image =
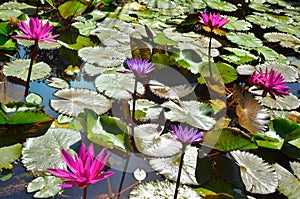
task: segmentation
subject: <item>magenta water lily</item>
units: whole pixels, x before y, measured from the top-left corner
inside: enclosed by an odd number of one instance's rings
[[[136,75],[139,76],[144,77],[149,73],[155,70],[156,69],[155,65],[151,62],[147,60],[138,58],[134,58],[132,59],[128,59],[127,58],[126,63],[131,71]]]
[[[20,23],[17,24],[20,29],[21,29],[22,33],[22,35],[20,36],[18,35],[12,36],[13,38],[27,40],[32,40],[40,42],[44,42],[57,44],[58,42],[52,39],[59,36],[59,34],[53,35],[52,36],[52,32],[53,26],[48,24],[50,23],[47,21],[44,26],[43,23],[43,22],[36,17],[37,18],[30,17],[29,21],[29,25],[27,25],[25,21],[21,20]]]
[[[291,89],[287,86],[283,86],[286,82],[283,76],[278,72],[277,74],[273,68],[272,67],[269,73],[267,66],[266,69],[265,74],[262,69],[261,67],[259,73],[254,72],[250,78],[250,84],[253,85],[257,86],[258,88],[263,90],[263,92],[262,96],[265,97],[268,92],[271,96],[271,97],[275,99],[275,96],[280,96],[282,97],[289,94],[288,90]]]
[[[180,141],[185,144],[200,143],[204,142],[204,140],[202,138],[204,134],[200,131],[196,129],[192,128],[189,129],[188,127],[183,128],[181,125],[175,126],[177,125],[173,125],[171,126],[172,130],[171,132],[173,136],[174,136]]]
[[[213,29],[221,28],[224,25],[230,21],[226,18],[225,17],[223,18],[220,17],[220,13],[201,13],[201,17],[200,15],[199,17],[203,22],[206,26],[210,27],[211,31]]]
[[[58,186],[65,188],[76,186],[80,188],[85,188],[90,185],[98,182],[105,179],[114,174],[114,171],[109,171],[102,174],[102,171],[108,160],[111,154],[106,154],[106,148],[103,148],[101,152],[94,158],[94,148],[93,143],[89,145],[87,149],[83,143],[80,147],[78,154],[75,154],[74,158],[64,149],[61,150],[62,157],[69,169],[70,170],[65,170],[57,168],[49,168],[46,170],[54,175],[66,180],[68,180]]]

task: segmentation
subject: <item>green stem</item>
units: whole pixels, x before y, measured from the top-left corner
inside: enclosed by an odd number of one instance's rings
[[[210,34],[209,45],[208,49],[209,47],[208,52],[208,59],[209,67],[210,77],[212,77],[212,73],[211,58],[211,49],[212,37],[213,35],[211,31]]]
[[[31,52],[31,59],[28,73],[27,78],[26,84],[24,97],[26,97],[28,95],[29,91],[29,87],[30,81],[32,70],[34,60],[36,55],[36,51],[38,43],[38,42],[36,39],[35,42]]]
[[[177,178],[175,191],[174,195],[174,199],[177,199],[179,184],[180,186],[180,181],[181,175],[183,164],[184,160],[183,162],[186,146],[186,144],[185,143],[181,143],[183,144],[181,156],[179,168],[178,174]]]
[[[87,188],[86,186],[83,190],[83,199],[87,199]]]

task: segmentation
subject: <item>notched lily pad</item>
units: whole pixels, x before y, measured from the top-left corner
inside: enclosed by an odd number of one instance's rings
[[[27,192],[29,192],[29,193],[37,191],[37,193],[35,193],[33,197],[36,198],[47,198],[52,197],[59,193],[62,189],[62,188],[57,185],[63,183],[63,180],[60,178],[53,176],[41,176],[43,177],[38,177],[33,180],[28,184],[27,188]]]
[[[292,35],[283,33],[276,32],[272,32],[270,33],[266,33],[264,34],[264,38],[265,38],[270,42],[279,42],[279,44],[283,47],[289,48],[293,48],[295,51],[299,51],[300,45],[300,39]]]
[[[11,76],[19,78],[25,81],[27,80],[28,72],[29,71],[30,59],[19,59],[21,60],[17,60],[7,63],[3,68],[3,72],[5,76]],[[34,64],[33,63],[32,71],[30,79],[31,81],[41,79],[49,75],[51,71],[51,69],[49,65],[43,62],[39,62]]]
[[[226,37],[232,42],[245,48],[251,49],[253,48],[257,48],[263,46],[262,41],[256,37],[255,36],[253,33],[247,33],[249,34],[243,33],[230,33],[226,34]]]
[[[106,112],[110,109],[112,105],[110,100],[94,91],[88,89],[78,88],[72,88],[68,89],[65,89],[59,90],[52,95],[63,99],[56,100],[58,99],[51,99],[50,104],[52,108],[60,113],[65,114],[71,116],[78,116],[78,114],[84,112],[84,109],[91,109],[93,110],[100,115]]]

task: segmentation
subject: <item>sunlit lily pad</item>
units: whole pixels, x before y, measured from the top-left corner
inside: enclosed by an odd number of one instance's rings
[[[257,50],[257,52],[263,55],[265,60],[267,61],[271,61],[276,60],[279,56],[279,54],[277,52],[270,48],[266,46],[263,46],[254,50]]]
[[[226,47],[225,49],[233,53],[234,54],[226,55],[221,55],[222,58],[227,61],[236,64],[244,64],[246,63],[254,60],[257,59],[257,56],[254,55],[248,51],[242,49],[236,48]]]
[[[290,166],[291,165],[295,175],[297,175],[297,177],[296,177],[286,169],[278,164],[279,163],[274,164],[273,166],[275,169],[279,179],[279,185],[278,189],[279,191],[290,199],[298,199],[300,194],[300,190],[299,173],[296,172],[298,172],[300,167],[299,164],[300,163],[294,162],[295,163],[290,162]]]
[[[173,198],[175,187],[175,183],[169,182],[171,181],[149,181],[134,187],[131,191],[129,195],[129,199],[153,198],[168,199]],[[178,198],[183,199],[200,199],[203,197],[200,197],[198,193],[193,189],[184,185],[179,187],[178,192]]]
[[[175,8],[176,6],[175,2],[170,1],[166,0],[157,1],[155,0],[139,0],[139,2],[145,4],[150,8],[157,8],[170,10]]]
[[[130,40],[128,35],[119,31],[111,29],[100,27],[98,27],[90,32],[90,34],[95,35],[96,35],[103,44],[107,46],[117,46],[121,44],[119,43],[124,43],[129,44]]]
[[[63,128],[50,128],[45,135],[35,138],[29,138],[25,143],[22,152],[22,162],[27,169],[33,171],[46,171],[47,168],[58,168],[65,169],[66,166],[61,156],[60,149],[65,149],[70,152],[71,152],[70,146],[75,143],[81,139],[80,132],[69,129]]]
[[[253,33],[247,33],[249,34],[243,33],[230,33],[226,34],[226,37],[232,42],[245,48],[250,48],[248,49],[257,48],[263,46],[262,41],[256,37],[255,36]]]
[[[248,152],[242,151],[234,151],[229,153],[234,157],[240,167],[241,176],[244,183],[246,187],[246,190],[252,193],[266,194],[273,193],[275,192],[278,185],[278,178],[274,168],[263,160],[263,159],[255,155]]]
[[[43,100],[41,96],[37,94],[33,93],[31,93],[27,96],[26,97],[26,102],[29,103],[35,104],[37,105],[41,104]]]
[[[68,82],[63,79],[54,77],[52,77],[46,80],[51,83],[46,84],[49,86],[54,88],[58,88],[60,89],[65,88],[69,88],[70,86]]]
[[[170,111],[165,112],[165,117],[170,120],[173,121],[181,122],[185,122],[191,125],[204,130],[211,130],[216,122],[215,119],[209,116],[212,112],[213,111],[210,105],[201,103],[197,101],[181,101],[180,100],[179,105],[171,101],[169,101],[162,104],[163,107],[170,109]]]
[[[62,188],[57,185],[63,183],[63,180],[60,178],[53,176],[44,176],[42,177],[38,177],[33,180],[28,184],[27,188],[27,192],[29,192],[29,193],[37,191],[37,193],[35,193],[33,197],[36,198],[47,198],[52,197],[59,193],[62,189]]]
[[[3,72],[5,76],[11,76],[19,78],[25,81],[27,80],[28,72],[30,63],[30,59],[22,59],[24,60],[19,59],[21,60],[17,60],[7,63],[3,68]],[[45,77],[50,74],[51,70],[50,66],[47,64],[43,62],[38,62],[33,65],[32,70],[31,76],[30,80],[36,80],[41,79]]]
[[[168,158],[160,158],[150,159],[149,162],[150,166],[156,171],[163,175],[167,178],[171,180],[176,181],[178,173],[179,167],[180,154],[176,154],[178,155]],[[184,157],[184,161],[182,171],[180,182],[183,184],[197,185],[198,183],[195,177],[195,170],[197,162],[198,148],[190,146],[187,146]]]
[[[140,125],[136,127],[135,128],[135,135],[134,137],[136,146],[139,151],[144,154],[153,157],[169,157],[177,154],[180,153],[182,146],[180,142],[172,135],[170,133],[161,135],[160,136],[161,132],[157,129],[159,125],[153,124],[143,124],[145,125]]]
[[[251,65],[247,64],[243,65],[239,65],[236,70],[238,71],[236,72],[240,75],[252,75],[255,70],[255,67]]]
[[[230,3],[225,1],[215,0],[204,0],[205,4],[206,2],[207,4],[210,8],[217,10],[220,10],[229,12],[237,10],[237,7],[234,5]]]
[[[80,88],[71,88],[69,89],[65,89],[59,90],[53,94],[55,96],[62,99],[56,100],[58,99],[51,99],[50,104],[52,108],[60,113],[66,114],[70,116],[78,116],[78,114],[83,112],[85,108],[91,109],[98,113],[98,114],[102,114],[106,112],[110,109],[112,105],[110,101],[105,97],[92,90]]]
[[[283,47],[289,48],[293,48],[294,50],[298,51],[300,46],[300,39],[292,35],[283,33],[276,32],[272,32],[270,33],[266,33],[264,34],[264,38],[265,38],[270,42],[279,42],[279,44]]]
[[[125,61],[126,57],[125,57],[124,53],[119,52],[114,49],[115,48],[109,47],[105,47],[107,48],[96,46],[98,47],[87,47],[83,48],[78,51],[78,55],[85,61],[94,64],[96,64],[103,67],[113,67],[117,66],[121,64]]]
[[[62,45],[59,43],[53,43],[43,42],[39,42],[38,45],[39,48],[42,49],[48,49],[46,50],[56,49],[60,47]],[[20,45],[29,47],[33,45],[34,45],[34,41],[32,40],[24,40],[18,39],[17,41]]]
[[[132,98],[132,94],[134,90],[134,86],[135,78],[133,74],[125,74],[117,73],[115,74],[103,74],[99,76],[95,79],[95,87],[101,92],[102,92],[109,97],[117,99],[130,99]],[[137,87],[137,91],[139,94],[143,94],[145,90],[143,85],[139,82],[138,83]]]
[[[94,30],[96,27],[96,22],[90,20],[88,21],[82,22],[78,22],[72,23],[72,26],[76,27],[79,31],[80,34],[86,36],[88,36],[92,30]]]
[[[18,159],[20,157],[22,149],[22,145],[18,143],[10,146],[2,147],[0,149],[0,155],[1,153],[0,160],[0,169],[6,167],[11,163],[12,163]]]
[[[147,100],[148,99],[137,99],[136,101],[136,105],[135,109],[138,111],[141,111],[142,115],[141,113],[138,117],[136,114],[136,119],[141,120],[154,120],[158,119],[160,114],[162,110],[162,107],[157,106],[157,105],[155,102]],[[131,101],[129,101],[130,108],[132,111],[133,107],[133,104],[132,99]]]
[[[248,30],[253,26],[250,23],[244,20],[238,20],[238,18],[230,16],[226,17],[228,18],[229,22],[223,26],[225,28],[231,30],[240,31],[244,31]]]
[[[179,100],[180,98],[185,96],[189,94],[193,91],[195,87],[193,87],[190,85],[181,85],[170,87],[163,84],[155,80],[150,80],[149,83],[150,90],[156,95],[163,98],[171,99],[175,99]]]

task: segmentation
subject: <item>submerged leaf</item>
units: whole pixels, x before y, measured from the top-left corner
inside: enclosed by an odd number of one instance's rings
[[[267,194],[275,192],[278,185],[278,178],[274,170],[271,165],[267,164],[263,159],[253,154],[243,151],[233,151],[229,153],[234,157],[240,167],[241,176],[244,183],[246,187],[246,190],[252,193]]]
[[[51,99],[50,104],[52,108],[60,113],[66,114],[70,116],[79,116],[77,115],[85,110],[83,109],[91,109],[98,113],[99,115],[104,113],[108,111],[111,107],[112,105],[110,101],[110,100],[94,91],[88,89],[76,88],[72,88],[68,89],[65,89],[59,90],[52,95],[63,99],[58,100],[54,99]]]
[[[30,59],[19,59],[21,60],[17,60],[7,63],[3,68],[3,72],[5,76],[11,76],[19,78],[25,81],[27,80],[28,72],[29,71]],[[39,62],[35,64],[33,64],[32,71],[30,79],[31,81],[41,79],[45,77],[50,74],[51,70],[50,66],[47,64],[43,62]]]

